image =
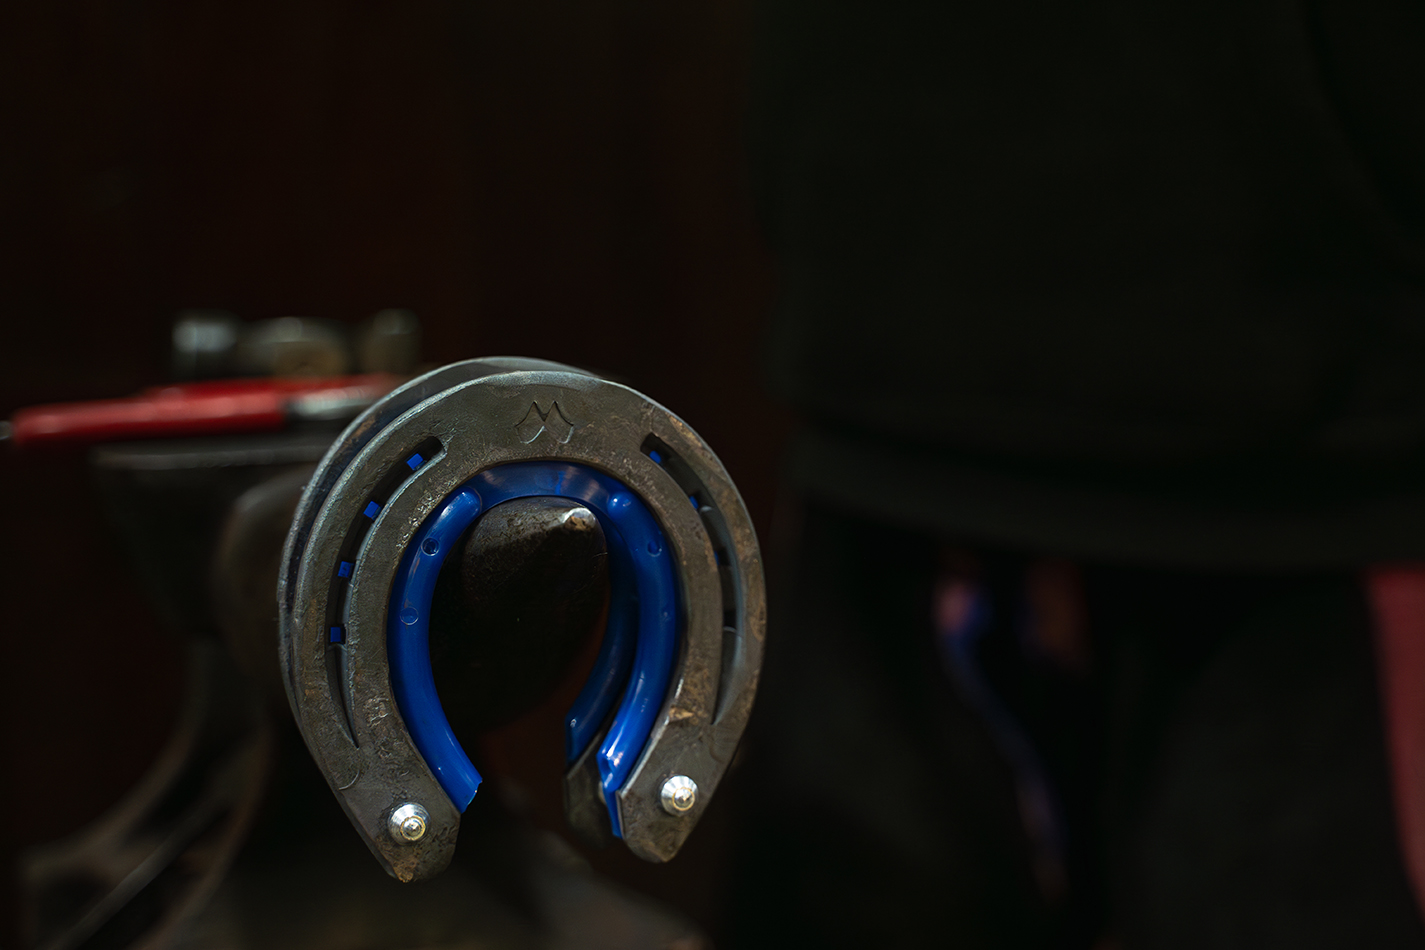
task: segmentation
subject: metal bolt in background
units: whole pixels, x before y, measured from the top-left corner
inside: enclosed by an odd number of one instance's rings
[[[409,842],[418,841],[425,835],[429,816],[426,810],[418,804],[406,803],[396,808],[392,813],[389,820],[390,831],[397,840]]]
[[[690,777],[683,775],[675,775],[666,780],[662,787],[660,797],[663,809],[671,815],[680,816],[691,810],[696,802],[697,785]]]

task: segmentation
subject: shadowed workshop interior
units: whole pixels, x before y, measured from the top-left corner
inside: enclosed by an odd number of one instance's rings
[[[1099,4],[1086,8],[911,3],[515,4],[433,2],[389,8],[302,1],[270,5],[109,3],[16,6],[0,13],[0,419],[35,403],[120,397],[172,380],[174,320],[191,311],[228,311],[246,326],[297,315],[355,331],[384,310],[416,315],[421,368],[492,354],[540,357],[603,373],[666,404],[712,445],[743,496],[769,565],[768,661],[742,757],[681,855],[661,866],[577,843],[562,822],[559,720],[592,657],[581,635],[508,710],[468,712],[489,787],[469,815],[456,874],[399,892],[358,845],[276,700],[272,793],[254,799],[254,835],[190,945],[509,946],[1406,947],[1425,946],[1418,901],[1425,888],[1425,503],[1425,13],[1407,3]],[[34,450],[2,460],[5,676],[4,946],[30,941],[24,857],[104,815],[147,772],[179,717],[192,660],[139,579],[84,450]],[[494,616],[558,573],[564,553],[532,558]],[[294,823],[333,850],[288,863],[281,840]],[[548,621],[566,632],[598,618],[597,597]]]

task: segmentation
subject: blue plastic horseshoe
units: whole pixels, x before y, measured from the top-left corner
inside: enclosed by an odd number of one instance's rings
[[[609,543],[611,598],[608,623],[595,668],[567,716],[567,755],[574,760],[597,732],[624,683],[623,697],[598,754],[598,768],[614,834],[621,837],[616,798],[645,744],[669,682],[676,651],[676,585],[672,560],[662,530],[645,504],[622,483],[588,466],[549,462],[521,462],[497,466],[477,474],[449,495],[422,525],[406,551],[393,584],[388,611],[388,655],[394,695],[413,740],[451,801],[463,811],[473,799],[482,779],[452,731],[436,692],[430,660],[428,620],[436,581],[447,554],[481,513],[505,501],[528,497],[559,497],[584,503],[596,516]]]

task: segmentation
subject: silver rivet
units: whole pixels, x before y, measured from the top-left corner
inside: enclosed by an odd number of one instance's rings
[[[413,842],[420,840],[427,832],[428,813],[421,805],[412,803],[405,803],[396,808],[391,814],[389,821],[389,827],[392,834],[398,841]]]
[[[664,810],[671,815],[680,816],[691,810],[696,803],[697,785],[690,777],[683,775],[675,775],[665,781],[662,787],[660,797]]]

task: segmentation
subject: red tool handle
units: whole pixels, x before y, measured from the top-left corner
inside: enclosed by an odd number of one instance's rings
[[[392,389],[400,379],[387,373],[344,377],[228,380],[155,387],[128,398],[32,406],[18,411],[12,416],[10,438],[17,450],[38,444],[85,444],[115,440],[279,430],[294,416],[340,418],[342,408],[353,409],[370,403]]]

